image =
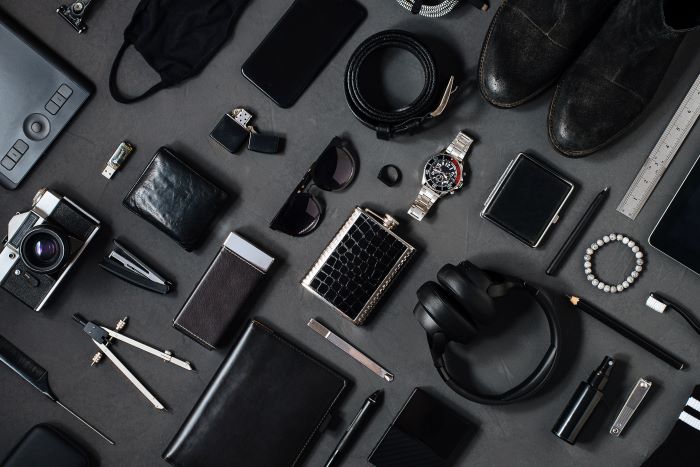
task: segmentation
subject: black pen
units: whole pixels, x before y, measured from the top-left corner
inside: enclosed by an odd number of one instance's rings
[[[609,187],[607,187],[595,197],[582,217],[571,232],[566,240],[562,245],[546,271],[546,275],[554,275],[557,271],[585,230],[599,210],[602,204],[607,198],[609,194]]]
[[[571,304],[587,313],[591,316],[649,352],[669,365],[678,370],[685,368],[687,364],[665,349],[612,316],[595,307],[577,296],[567,296]]]
[[[333,465],[341,452],[346,449],[355,433],[356,433],[364,420],[370,413],[372,408],[382,401],[383,390],[377,390],[367,398],[363,405],[340,439],[334,451],[324,466],[329,467]]]

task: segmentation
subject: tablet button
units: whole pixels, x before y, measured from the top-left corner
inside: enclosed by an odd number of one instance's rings
[[[28,147],[27,143],[20,139],[18,140],[17,140],[13,147],[16,150],[21,154],[23,154],[27,151]]]
[[[23,131],[28,138],[35,141],[43,140],[50,134],[50,123],[47,117],[41,114],[36,113],[28,116],[25,120],[23,126]]]
[[[72,90],[68,85],[64,84],[62,84],[59,88],[57,92],[67,99],[71,95],[73,91]]]
[[[13,160],[6,156],[2,159],[1,163],[2,167],[3,167],[8,170],[12,170],[16,164]]]

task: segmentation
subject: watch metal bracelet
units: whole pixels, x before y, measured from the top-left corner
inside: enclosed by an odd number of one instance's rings
[[[417,198],[408,210],[408,214],[420,222],[435,202],[439,199],[440,195],[428,187],[426,186],[422,186]]]
[[[461,162],[465,157],[470,147],[473,142],[473,139],[461,131],[450,144],[446,149],[446,153],[456,158]]]

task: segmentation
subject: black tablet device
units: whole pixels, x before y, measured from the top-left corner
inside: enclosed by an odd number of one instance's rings
[[[552,169],[529,155],[520,153],[508,166],[488,198],[481,213],[482,217],[492,222],[530,247],[538,247],[553,224],[557,222],[560,214],[574,189],[574,184]]]
[[[682,184],[649,237],[650,245],[700,275],[700,163],[698,158]]]

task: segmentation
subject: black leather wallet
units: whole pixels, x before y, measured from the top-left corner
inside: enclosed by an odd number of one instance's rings
[[[229,195],[222,189],[195,171],[185,163],[169,148],[161,147],[146,168],[139,179],[123,200],[123,205],[149,222],[175,240],[187,251],[191,251],[201,244],[209,231],[214,220],[223,209]]]
[[[231,350],[163,454],[163,458],[173,465],[181,467],[217,466],[256,467],[268,466],[283,467],[299,465],[311,444],[325,425],[347,385],[345,378],[292,343],[260,321],[253,320],[237,344]]]
[[[57,429],[47,424],[40,424],[31,428],[14,448],[0,465],[7,467],[35,467],[40,466],[63,467],[88,467],[92,464],[89,456],[84,449],[66,435]]]
[[[266,274],[275,259],[235,233],[230,233],[213,261],[173,322],[173,326],[210,350],[220,345],[236,316],[256,286]]]

